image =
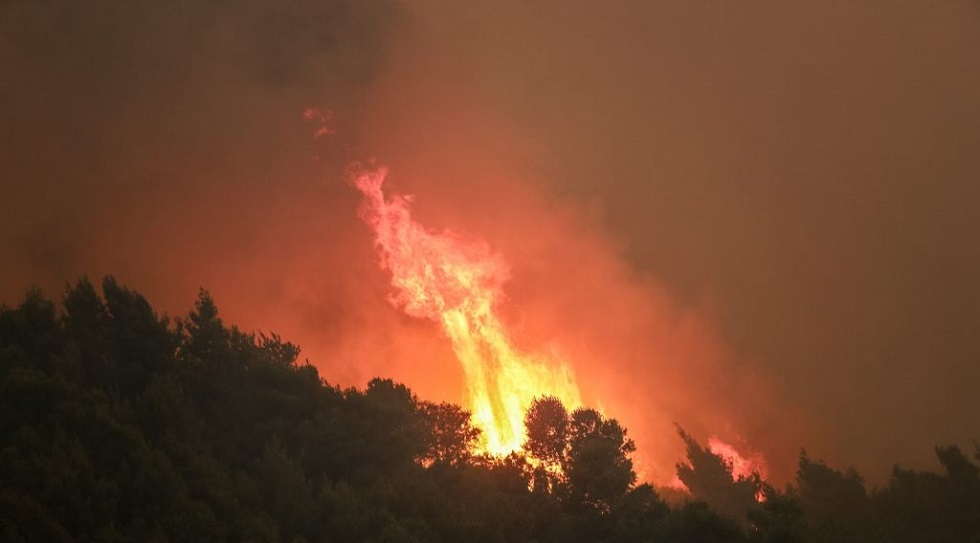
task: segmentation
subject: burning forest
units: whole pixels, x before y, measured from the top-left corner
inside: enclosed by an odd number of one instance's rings
[[[470,407],[422,400],[403,384],[376,377],[363,389],[332,386],[311,364],[298,361],[299,348],[274,334],[247,333],[225,324],[211,295],[202,289],[191,313],[173,320],[157,313],[142,295],[107,276],[98,289],[85,277],[66,288],[60,308],[34,290],[17,307],[0,309],[0,390],[4,409],[0,441],[4,538],[14,541],[65,541],[114,539],[312,541],[422,540],[581,541],[835,541],[842,536],[864,541],[962,541],[977,530],[975,504],[980,495],[980,449],[971,457],[956,446],[936,448],[941,473],[897,468],[886,485],[869,487],[855,470],[841,471],[801,453],[796,478],[782,489],[764,478],[763,465],[713,438],[705,445],[680,429],[688,458],[677,466],[678,484],[658,488],[638,479],[632,459],[637,447],[620,421],[593,408],[568,406],[553,394],[533,397],[520,417],[520,439],[512,448],[493,450],[510,421],[479,417],[480,402],[507,403],[473,393]],[[357,178],[363,190],[380,197],[382,173],[372,172]],[[508,389],[493,380],[495,393],[507,399]],[[378,199],[366,207],[370,215],[386,202]]]
[[[412,219],[407,196],[395,196],[386,202],[382,187],[388,171],[381,169],[356,174],[354,184],[365,195],[364,218],[374,231],[384,267],[392,272],[392,284],[398,290],[392,301],[409,315],[438,321],[451,343],[465,375],[466,405],[482,435],[481,450],[497,455],[505,455],[520,448],[524,440],[523,418],[534,398],[547,395],[556,397],[570,407],[580,407],[581,401],[574,374],[563,361],[519,352],[514,345],[509,332],[497,314],[499,300],[509,270],[503,259],[477,240],[469,240],[447,231],[439,233],[427,230]]]
[[[239,0],[167,4],[14,0],[0,5],[0,250],[0,541],[972,541],[980,537],[980,420],[973,404],[980,375],[980,260],[976,256],[980,121],[980,34],[972,2],[827,3],[804,9],[769,0],[753,5],[627,0],[608,5],[585,2],[454,2],[443,0]]]

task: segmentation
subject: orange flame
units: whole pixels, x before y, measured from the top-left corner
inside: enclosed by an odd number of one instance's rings
[[[448,231],[436,232],[415,222],[410,213],[410,197],[395,195],[386,200],[382,187],[388,170],[381,168],[354,174],[353,183],[365,196],[361,217],[373,228],[383,267],[391,272],[395,292],[392,302],[410,315],[439,322],[450,340],[464,372],[468,404],[475,425],[482,430],[481,452],[503,455],[521,448],[524,438],[523,416],[534,397],[547,394],[559,397],[569,408],[581,405],[579,391],[572,371],[564,362],[545,355],[519,352],[512,343],[511,335],[495,311],[509,273],[507,263],[482,241],[470,239]]]
[[[708,448],[714,454],[722,458],[731,468],[731,472],[733,479],[738,479],[747,478],[757,473],[762,479],[766,479],[767,475],[767,468],[764,457],[760,454],[745,455],[741,454],[731,445],[716,437],[710,437],[708,441]]]
[[[748,478],[756,474],[764,481],[767,477],[767,467],[764,456],[760,453],[756,453],[749,455],[744,455],[738,452],[735,447],[712,435],[708,441],[708,448],[711,453],[721,458],[729,467],[730,474],[733,481]],[[684,492],[690,493],[690,489],[676,474],[664,487]],[[765,496],[763,490],[759,489],[755,496],[756,502],[765,502]]]

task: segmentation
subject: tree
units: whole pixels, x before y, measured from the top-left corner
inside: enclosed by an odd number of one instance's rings
[[[423,461],[430,463],[445,463],[457,465],[464,463],[471,457],[473,447],[480,436],[480,430],[474,427],[471,422],[471,414],[457,405],[446,403],[439,403],[421,402],[420,409],[427,422],[429,435],[431,439],[427,450],[423,457]]]
[[[63,361],[64,339],[63,329],[55,315],[54,304],[44,298],[39,289],[31,289],[21,304],[14,311],[3,307],[0,313],[0,345],[16,351],[18,356],[8,358],[12,365],[29,365],[47,372],[58,371]]]
[[[556,396],[544,396],[533,400],[525,415],[525,426],[527,438],[524,447],[530,456],[553,468],[561,468],[564,461],[568,440],[569,415],[564,405]]]
[[[108,333],[110,353],[118,370],[117,374],[120,391],[125,395],[140,392],[151,379],[151,374],[173,368],[174,357],[178,344],[178,337],[170,330],[168,318],[160,318],[142,295],[119,284],[111,276],[107,276],[102,283],[105,305],[109,316]]]
[[[82,371],[89,384],[111,382],[112,374],[115,370],[109,347],[109,328],[110,316],[104,302],[89,279],[83,276],[74,286],[68,287],[63,297],[65,312],[63,320],[68,338],[72,341],[77,351]]]
[[[627,438],[625,429],[614,419],[606,419],[595,409],[581,408],[572,413],[565,464],[570,489],[583,501],[599,504],[609,504],[615,499],[624,496],[636,479],[630,454],[636,450],[633,441]]]
[[[869,536],[860,534],[860,526],[865,522],[869,512],[869,497],[861,477],[853,468],[844,472],[831,468],[823,462],[812,460],[805,451],[801,451],[794,487],[791,491],[798,499],[801,507],[810,523],[812,530],[818,541],[864,541]]]
[[[713,510],[703,501],[685,502],[666,519],[666,541],[681,543],[737,543],[746,540],[739,526],[733,519],[721,516]]]
[[[760,543],[801,543],[806,540],[806,524],[804,513],[797,500],[791,495],[781,493],[774,487],[768,484],[763,484],[763,499],[757,508],[752,509],[747,513],[751,522],[750,541]]]
[[[363,467],[370,468],[374,476],[393,471],[422,459],[426,453],[429,443],[426,433],[426,421],[420,410],[416,399],[408,388],[389,379],[374,378],[370,381],[364,394],[353,393],[348,397],[358,416],[352,431],[361,439],[364,449],[356,452]]]
[[[227,358],[230,345],[231,334],[220,319],[218,309],[208,291],[202,288],[199,292],[194,308],[188,316],[187,322],[183,323],[182,330],[184,335],[181,350],[182,354],[198,360],[206,360],[213,361]]]
[[[885,540],[898,542],[927,540],[941,543],[980,540],[980,469],[956,445],[936,448],[936,454],[946,473],[921,472],[896,466],[887,485],[873,493],[871,497],[873,516],[880,519],[877,531]]]
[[[549,489],[565,494],[572,502],[586,504],[607,512],[612,502],[626,495],[636,479],[630,455],[635,449],[634,443],[627,437],[626,430],[613,419],[606,419],[595,409],[579,408],[570,415],[560,400],[554,397],[546,396],[534,400],[524,417],[527,434],[525,449],[531,457],[541,463],[535,474],[536,486],[547,483]]]
[[[762,487],[761,479],[757,473],[746,477],[733,477],[731,464],[722,457],[703,447],[691,436],[686,433],[682,428],[678,427],[678,433],[687,446],[687,463],[680,463],[676,465],[678,477],[695,497],[704,501],[718,512],[745,525],[748,511],[756,505],[756,498]]]
[[[935,473],[896,468],[886,486],[868,492],[856,471],[837,471],[802,454],[795,484],[783,494],[754,476],[732,479],[731,466],[680,430],[688,449],[688,462],[677,467],[680,478],[698,498],[670,509],[650,485],[636,485],[631,458],[635,446],[619,422],[587,407],[569,412],[556,397],[537,398],[526,414],[527,450],[501,459],[469,452],[478,434],[465,410],[454,404],[421,402],[407,387],[387,379],[373,379],[365,389],[341,389],[326,384],[311,365],[296,364],[299,348],[275,336],[242,332],[223,323],[211,297],[202,290],[192,312],[174,329],[137,293],[107,278],[104,299],[84,277],[64,293],[64,317],[35,290],[16,308],[0,309],[0,541],[497,541],[549,543],[582,541],[810,543],[863,541],[960,543],[980,540],[980,450],[969,456],[954,445],[935,449],[942,471]],[[753,501],[761,485],[765,501]]]

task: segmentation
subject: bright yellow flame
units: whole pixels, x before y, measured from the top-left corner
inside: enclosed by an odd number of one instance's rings
[[[382,188],[388,170],[382,169],[361,172],[353,177],[354,184],[366,197],[361,215],[374,231],[383,266],[392,273],[392,285],[397,289],[392,301],[410,315],[439,322],[450,340],[464,371],[469,406],[475,425],[483,431],[481,450],[498,456],[521,449],[524,438],[523,415],[533,399],[542,395],[556,396],[571,409],[582,404],[573,373],[563,361],[546,356],[518,352],[512,343],[506,327],[494,311],[509,273],[506,263],[484,243],[447,232],[436,232],[425,228],[413,220],[409,208],[410,198],[396,195],[386,200]]]

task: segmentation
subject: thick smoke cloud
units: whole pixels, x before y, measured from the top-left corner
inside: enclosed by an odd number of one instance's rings
[[[495,204],[493,218],[512,215],[512,200],[487,180],[526,172],[546,194],[591,203],[595,224],[617,240],[626,264],[590,267],[597,259],[583,250],[565,261],[594,305],[578,301],[566,313],[607,326],[618,308],[641,328],[632,358],[662,354],[670,362],[624,363],[625,381],[650,398],[677,393],[692,400],[675,420],[689,425],[699,401],[708,412],[730,404],[737,419],[755,415],[739,378],[764,379],[806,414],[806,425],[759,414],[746,440],[807,449],[833,463],[853,464],[876,481],[888,472],[881,459],[919,467],[930,459],[933,444],[975,439],[979,418],[971,403],[980,374],[979,252],[980,224],[974,210],[980,189],[980,10],[975,2],[821,3],[807,8],[777,2],[721,4],[709,2],[507,2],[484,6],[435,0],[417,3],[418,57],[387,88],[391,110],[378,114],[388,132],[410,131],[418,135],[408,147],[393,137],[385,154],[431,165],[432,187],[420,181],[414,192],[458,195],[441,215],[454,225]],[[644,321],[615,300],[629,300],[653,315]],[[593,286],[632,273],[641,276],[595,292]],[[570,246],[582,247],[587,232],[565,231]],[[792,425],[807,438],[790,446]],[[623,361],[619,351],[607,352],[610,366]],[[685,341],[679,331],[708,327]],[[669,388],[687,378],[700,385]],[[590,281],[580,276],[590,270],[602,275]],[[531,219],[517,229],[535,230]],[[716,393],[713,403],[697,394]]]
[[[337,126],[354,125],[364,97],[385,57],[389,39],[405,24],[402,6],[389,1],[264,1],[150,3],[105,1],[3,2],[0,6],[0,65],[4,66],[4,83],[0,87],[0,242],[6,263],[0,270],[0,299],[11,304],[33,283],[57,298],[67,280],[112,273],[173,314],[186,312],[199,286],[210,289],[230,321],[247,328],[271,329],[301,344],[310,358],[331,361],[331,380],[361,385],[368,376],[389,373],[388,352],[379,352],[370,334],[398,336],[384,301],[383,277],[376,268],[369,237],[356,217],[357,198],[343,178],[353,142],[312,138],[313,126],[303,123],[302,112],[311,105],[331,108]],[[406,345],[433,358],[441,357],[439,340],[405,322]]]
[[[557,350],[573,361],[589,399],[624,421],[649,457],[648,474],[662,480],[682,448],[671,427],[676,421],[697,436],[739,437],[768,455],[776,477],[788,478],[799,446],[834,463],[853,464],[876,480],[887,471],[882,459],[916,465],[932,457],[932,444],[973,439],[980,420],[970,401],[980,377],[980,304],[977,202],[980,154],[980,14],[975,3],[886,2],[864,6],[831,1],[804,10],[776,2],[722,5],[710,2],[531,2],[239,1],[160,4],[102,1],[0,3],[0,185],[0,243],[6,264],[0,270],[0,299],[10,304],[32,283],[54,295],[79,274],[114,274],[172,313],[186,312],[199,285],[211,289],[229,322],[276,331],[298,342],[331,382],[358,386],[377,374],[401,379],[426,398],[458,400],[462,376],[436,326],[400,315],[386,300],[389,290],[343,171],[350,161],[372,155],[391,167],[393,189],[415,194],[419,221],[485,237],[514,267],[505,310],[525,346]],[[331,108],[342,135],[314,139],[300,116],[309,105]]]

